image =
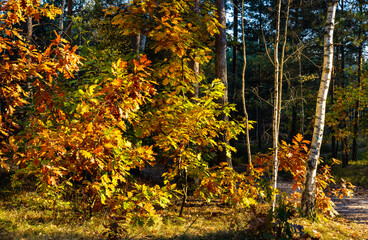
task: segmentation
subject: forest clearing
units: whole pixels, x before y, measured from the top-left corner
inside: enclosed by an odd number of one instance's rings
[[[367,148],[368,70],[367,58],[368,4],[367,0],[230,0],[7,0],[0,3],[0,239],[360,239],[368,239],[368,152]]]

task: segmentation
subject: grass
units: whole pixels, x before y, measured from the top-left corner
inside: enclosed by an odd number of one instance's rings
[[[366,225],[362,224],[358,224],[351,222],[339,217],[332,219],[321,217],[319,221],[311,221],[306,219],[300,218],[292,220],[294,222],[301,225],[305,227],[305,232],[309,233],[311,236],[319,238],[328,240],[333,239],[344,240],[357,239],[367,239],[368,229]]]
[[[55,206],[45,201],[35,192],[22,192],[22,193],[10,195],[0,201],[0,239],[25,239],[29,240],[70,239],[82,239],[86,240],[99,239],[107,239],[101,234],[106,230],[103,226],[105,219],[103,214],[96,214],[90,219],[86,219],[85,215],[73,211],[67,203],[62,202]],[[208,204],[191,198],[188,203],[183,217],[177,217],[179,206],[173,205],[168,209],[161,212],[162,218],[157,225],[149,227],[127,227],[129,238],[134,239],[237,239],[262,239],[262,233],[246,231],[250,224],[252,224],[250,211],[240,210],[235,211],[216,203]],[[349,222],[341,218],[333,219],[320,218],[316,223],[302,218],[294,217],[290,222],[304,226],[304,231],[314,237],[322,239],[366,239],[368,232],[366,226]],[[259,205],[257,211],[261,213],[267,211],[267,205]]]
[[[97,216],[87,220],[79,214],[73,213],[66,205],[64,206],[60,205],[56,207],[44,200],[35,192],[26,192],[14,195],[2,200],[0,203],[0,239],[30,239],[28,240],[39,239],[101,239],[100,234],[103,230],[102,224],[103,220],[102,216]]]
[[[102,225],[106,224],[106,212],[95,213],[92,218],[88,219],[88,214],[77,210],[70,203],[60,200],[55,204],[44,199],[32,188],[15,191],[9,185],[9,176],[0,174],[0,239],[48,240],[71,239],[97,240],[106,238],[103,234],[107,229]],[[254,225],[254,219],[252,213],[244,209],[234,210],[215,202],[210,204],[194,199],[189,199],[185,209],[183,217],[178,217],[179,205],[173,205],[167,209],[161,211],[161,219],[152,227],[126,227],[128,239],[195,239],[265,239],[262,227],[257,230],[261,231],[250,230],[250,226]],[[341,218],[327,218],[320,216],[318,221],[312,221],[295,216],[290,219],[291,223],[304,226],[304,233],[308,233],[311,237],[322,239],[367,239],[368,229],[366,225],[353,223]],[[357,185],[368,185],[368,159],[353,162],[343,170],[340,165],[333,168],[333,174],[338,178],[343,178]],[[269,208],[266,204],[259,204],[256,209],[260,213],[266,213]]]
[[[334,175],[336,180],[343,179],[350,182],[354,185],[363,187],[367,187],[368,185],[368,161],[367,157],[360,153],[359,155],[359,159],[358,161],[354,161],[350,160],[349,165],[344,168],[343,168],[339,165],[333,166],[332,170],[332,174]]]

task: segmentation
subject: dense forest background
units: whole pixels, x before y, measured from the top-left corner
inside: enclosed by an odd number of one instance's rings
[[[12,191],[31,187],[54,207],[63,202],[81,209],[90,217],[97,213],[108,213],[107,235],[112,239],[128,234],[119,224],[147,226],[160,222],[162,210],[174,204],[178,207],[178,215],[183,216],[186,204],[193,198],[220,202],[233,209],[249,209],[261,202],[270,203],[270,221],[282,221],[274,214],[285,206],[299,210],[303,216],[315,217],[317,213],[334,215],[333,204],[325,191],[335,183],[331,174],[331,164],[346,166],[365,157],[367,130],[368,78],[367,51],[368,5],[365,0],[316,1],[312,0],[259,0],[255,1],[193,0],[163,1],[67,0],[9,0],[1,3],[0,12],[0,137],[1,141],[0,164],[12,183]],[[281,195],[277,188],[277,180],[293,180],[293,197],[277,202]],[[280,230],[268,229],[275,238],[302,234],[291,228],[286,219]],[[340,197],[351,194],[352,185],[344,181],[329,192]],[[318,98],[327,80],[328,98]],[[322,115],[318,111],[318,102],[325,102]],[[315,133],[317,125],[322,129],[322,135]],[[326,60],[329,56],[333,59],[330,66]],[[318,123],[321,116],[326,119]]]

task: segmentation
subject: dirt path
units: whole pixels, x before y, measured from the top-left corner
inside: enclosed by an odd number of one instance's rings
[[[368,224],[368,193],[366,190],[357,188],[355,192],[353,198],[346,198],[340,199],[336,197],[332,199],[335,204],[335,210],[342,216],[347,219],[359,224]],[[292,187],[291,183],[287,182],[279,182],[278,186],[280,190],[289,194],[292,192]]]
[[[362,190],[363,189],[357,189],[355,193],[353,198],[342,198],[344,199],[334,198],[332,199],[333,201],[336,205],[335,210],[336,208],[337,212],[347,219],[360,224],[368,224],[368,194],[367,192]]]

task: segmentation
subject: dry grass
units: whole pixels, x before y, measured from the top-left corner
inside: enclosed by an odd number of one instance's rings
[[[332,219],[321,217],[319,221],[312,221],[300,218],[292,220],[296,223],[304,226],[305,232],[310,233],[311,236],[317,237],[324,240],[336,239],[341,240],[366,240],[368,235],[368,230],[367,225],[361,224],[357,224],[346,220],[340,217]]]
[[[55,204],[42,198],[36,191],[15,191],[9,187],[9,179],[1,177],[0,184],[0,239],[54,240],[77,239],[91,240],[96,239],[107,239],[102,233],[107,230],[102,226],[106,221],[107,212],[95,213],[93,217],[88,219],[88,213],[80,210],[77,205],[60,200]],[[249,230],[250,225],[254,225],[251,212],[244,209],[233,210],[217,202],[208,203],[194,199],[189,199],[186,205],[183,217],[178,217],[179,206],[174,204],[168,208],[160,211],[161,219],[152,227],[127,227],[127,239],[205,239],[264,239],[261,227],[258,232]],[[290,221],[295,224],[304,226],[304,231],[313,237],[318,237],[322,239],[367,239],[368,229],[366,225],[356,224],[340,218],[328,219],[321,217],[319,221],[312,221],[301,218],[295,217]],[[256,213],[266,214],[269,208],[266,204],[258,204]]]
[[[103,230],[102,223],[104,219],[100,216],[93,217],[86,221],[83,216],[72,212],[68,204],[55,206],[44,200],[37,194],[33,192],[26,192],[21,194],[12,196],[2,200],[0,203],[0,239],[30,239],[28,240],[37,239],[103,239],[100,235]]]
[[[82,213],[73,211],[71,207],[65,202],[60,202],[56,207],[45,201],[35,192],[25,192],[20,194],[9,196],[0,201],[0,239],[48,239],[82,239],[86,240],[99,239],[105,239],[102,234],[105,230],[103,224],[105,220],[102,214],[94,216],[90,219],[86,219]],[[260,239],[261,235],[252,235],[245,231],[249,227],[251,214],[243,209],[235,211],[217,203],[210,204],[192,199],[188,202],[184,216],[179,218],[177,214],[180,207],[174,205],[161,212],[162,219],[155,225],[151,227],[131,227],[127,228],[129,239]],[[294,218],[291,222],[304,226],[305,231],[314,237],[320,237],[320,239],[367,239],[368,233],[365,226],[349,222],[341,218],[333,219],[326,219],[322,217],[320,221],[314,222],[300,218]],[[258,212],[264,212],[268,209],[266,205],[258,205]]]

